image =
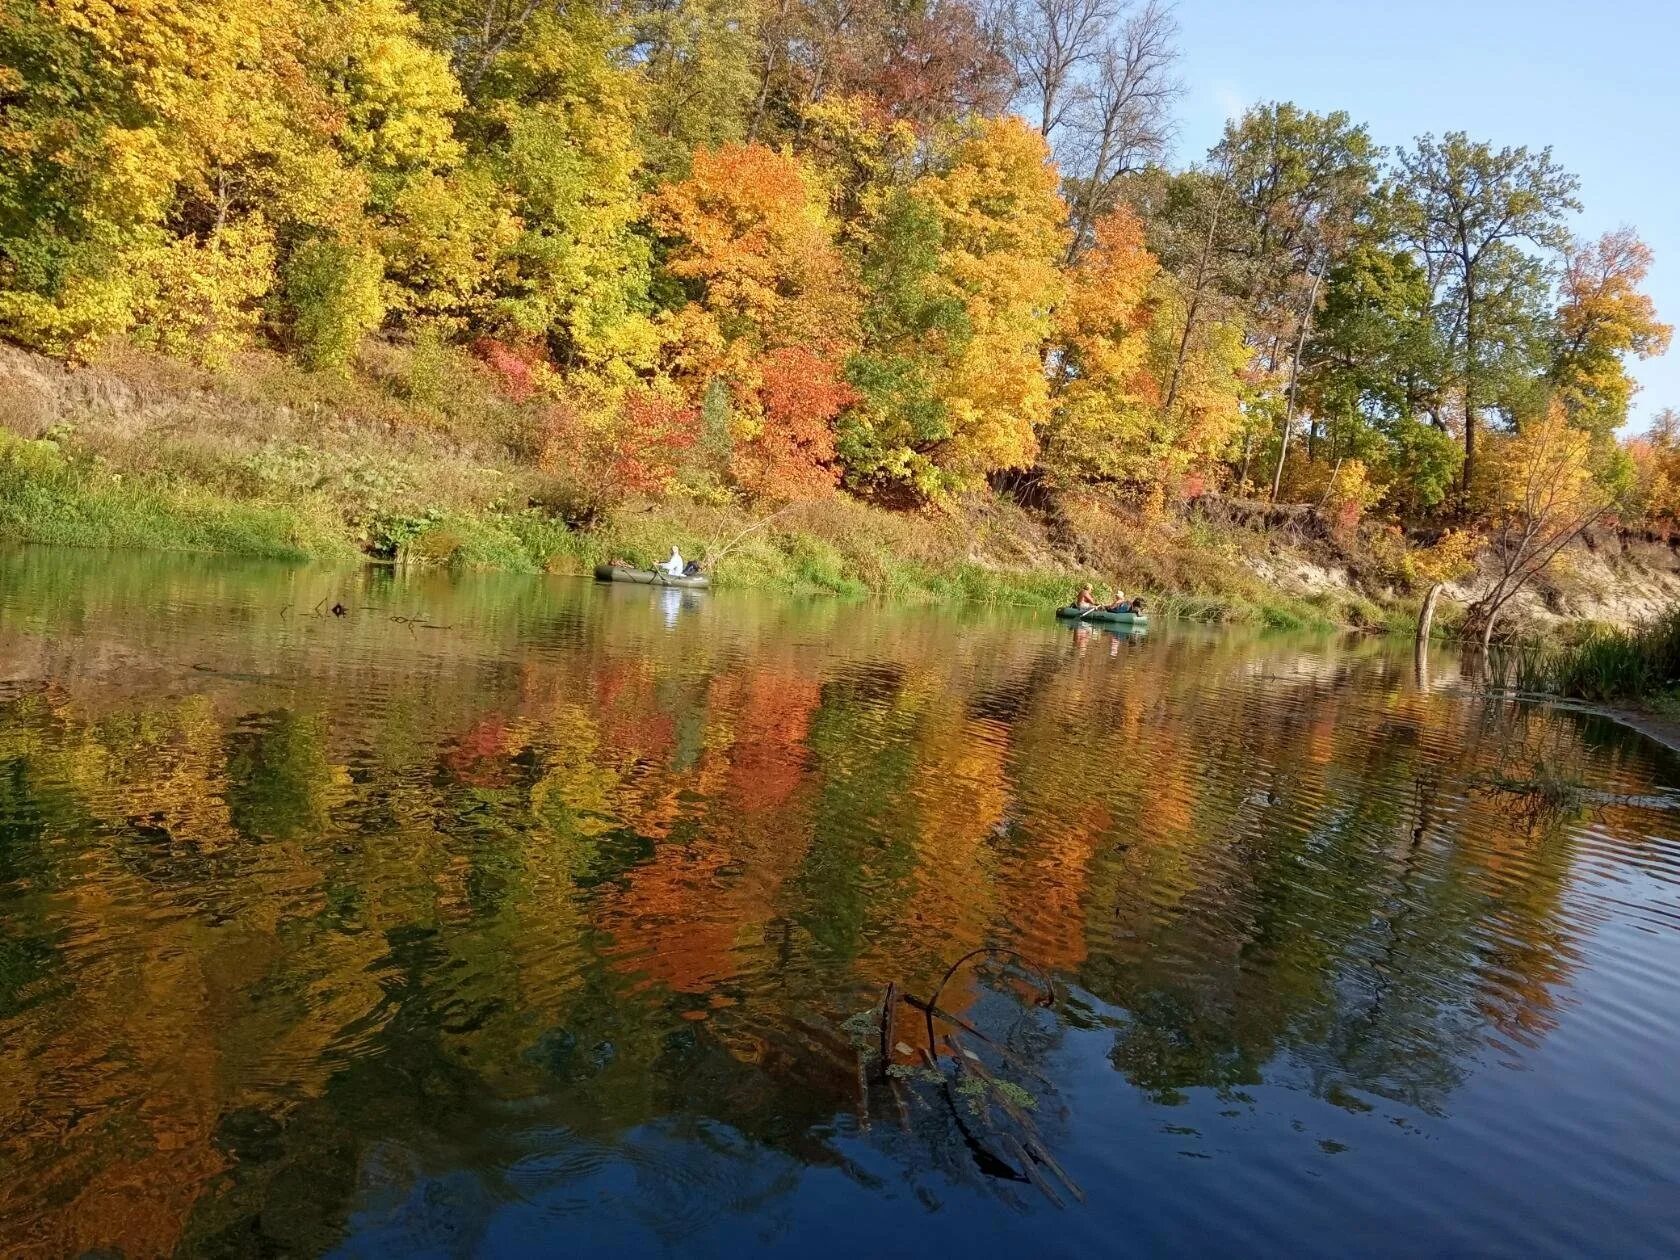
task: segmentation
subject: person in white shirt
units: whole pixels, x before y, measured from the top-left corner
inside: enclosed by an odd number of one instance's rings
[[[659,567],[668,575],[674,577],[683,576],[685,563],[677,547],[673,545],[671,557]]]

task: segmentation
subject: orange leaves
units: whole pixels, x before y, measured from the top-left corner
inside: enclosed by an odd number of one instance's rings
[[[644,392],[627,396],[622,409],[622,419],[611,454],[613,472],[618,482],[634,493],[655,493],[665,490],[678,474],[684,453],[694,446],[699,436],[699,413],[697,408],[679,405],[662,396]]]
[[[745,441],[737,444],[730,465],[736,482],[756,499],[792,501],[822,497],[832,492],[838,481],[833,422],[843,409],[858,399],[856,391],[840,377],[838,363],[804,347],[787,347],[769,352],[756,366],[759,378],[756,398],[759,414],[754,429]]]
[[[700,431],[699,410],[646,390],[629,393],[616,408],[588,415],[562,404],[548,409],[538,461],[551,472],[566,474],[605,501],[631,494],[657,495],[666,492],[678,476],[688,452],[696,445]]]
[[[693,285],[695,300],[673,321],[686,331],[678,374],[689,378],[689,395],[696,398],[718,377],[728,382],[735,402],[728,472],[739,489],[760,500],[800,500],[831,493],[837,482],[833,421],[857,396],[840,376],[841,358],[856,341],[856,285],[834,243],[835,230],[809,173],[791,157],[759,145],[730,145],[696,152],[691,176],[662,189],[653,199],[654,225],[674,242],[665,264],[669,273]]]
[[[1132,210],[1122,206],[1098,220],[1093,227],[1093,244],[1080,258],[1070,276],[1068,297],[1058,313],[1058,330],[1068,347],[1092,367],[1081,374],[1088,376],[1099,374],[1111,378],[1128,377],[1141,370],[1143,344],[1127,340],[1146,330],[1151,312],[1146,300],[1159,269],[1159,263],[1144,245],[1144,228]],[[1116,352],[1122,352],[1123,362],[1116,362]]]
[[[696,150],[690,177],[663,187],[653,198],[650,218],[659,232],[674,242],[664,264],[668,273],[693,285],[698,305],[715,320],[726,342],[741,340],[762,347],[802,344],[831,345],[851,340],[856,319],[854,288],[833,243],[834,227],[804,168],[793,158],[755,143]]]

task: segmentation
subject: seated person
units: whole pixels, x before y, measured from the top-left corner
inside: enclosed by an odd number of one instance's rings
[[[1129,611],[1130,607],[1122,590],[1117,585],[1114,601],[1106,607],[1106,611],[1115,612],[1122,612]]]
[[[1074,606],[1081,609],[1091,609],[1099,606],[1095,600],[1091,584],[1087,583],[1082,586],[1078,592]]]

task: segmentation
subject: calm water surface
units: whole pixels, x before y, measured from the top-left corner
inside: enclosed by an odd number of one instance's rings
[[[200,561],[23,551],[0,557],[0,1255],[906,1254],[1676,1255],[1680,1247],[1680,822],[1675,758],[1604,721],[1470,697],[1444,662],[1428,689],[1392,646],[1159,628],[1135,642],[1022,614],[962,614],[603,587],[576,580],[331,573]],[[950,964],[981,945],[1013,949],[963,966],[940,994],[979,1066],[937,1038],[938,1074],[922,1065],[927,1021],[900,1003],[883,1075],[877,1009],[887,983],[926,1000]],[[1585,783],[1586,796],[1546,815],[1493,785],[1537,770]],[[1086,1200],[1020,1152],[1026,1122]],[[1065,1204],[1022,1178],[1028,1163]]]

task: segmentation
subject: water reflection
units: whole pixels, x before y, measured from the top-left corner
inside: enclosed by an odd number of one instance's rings
[[[1680,958],[1680,831],[1662,793],[1675,768],[1666,754],[1603,723],[1466,697],[1438,659],[1434,691],[1418,689],[1409,655],[1372,642],[1310,642],[1154,628],[1146,638],[1004,614],[938,615],[550,581],[359,574],[26,552],[0,559],[0,1086],[0,1224],[22,1254],[519,1252],[550,1243],[558,1221],[579,1248],[810,1251],[937,1234],[948,1246],[1061,1245],[1346,1251],[1599,1249],[1607,1238],[1654,1253],[1680,1244],[1680,1196],[1663,1196],[1680,1115],[1667,1067],[1680,1017],[1670,977]],[[892,980],[924,994],[965,950],[1001,943],[1058,977],[1056,1007],[1022,1015],[980,977],[947,988],[941,1005],[1002,1024],[1043,1084],[1039,1120],[1092,1202],[1046,1223],[1047,1205],[988,1178],[911,1081],[897,1115],[865,1077],[847,1024]],[[1480,785],[1495,770],[1566,755],[1600,795],[1539,827]]]

